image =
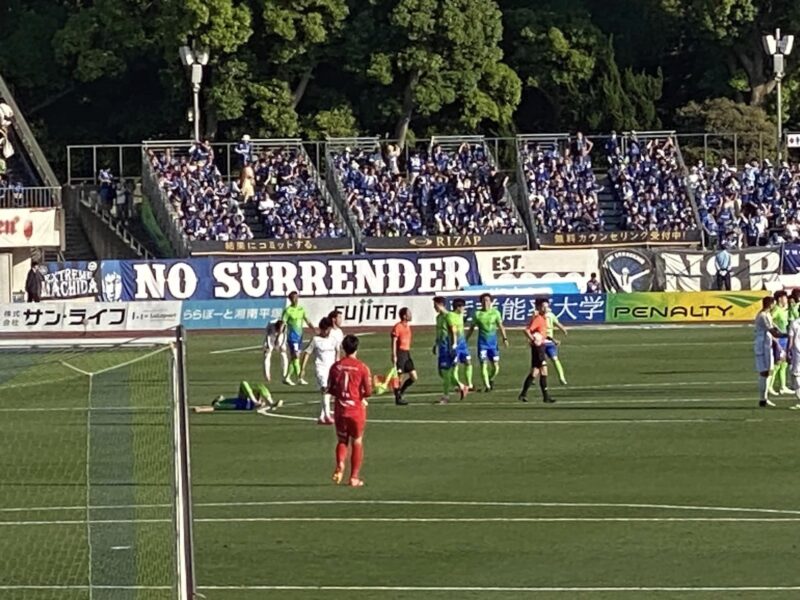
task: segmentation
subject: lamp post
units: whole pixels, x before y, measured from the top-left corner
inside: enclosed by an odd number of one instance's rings
[[[778,161],[782,161],[782,144],[783,140],[782,125],[782,80],[785,74],[785,57],[791,54],[793,47],[794,39],[794,35],[786,35],[782,37],[780,28],[777,28],[774,35],[764,35],[762,39],[764,48],[767,54],[773,58],[773,69],[777,87],[777,109]]]
[[[200,93],[203,74],[203,67],[207,65],[209,60],[209,51],[206,49],[193,49],[188,46],[183,46],[179,48],[179,53],[182,64],[190,69],[191,80],[193,95],[193,99],[194,141],[200,141]]]

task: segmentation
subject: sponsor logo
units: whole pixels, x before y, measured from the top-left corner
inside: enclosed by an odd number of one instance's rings
[[[345,323],[356,325],[378,321],[388,321],[393,322],[399,320],[399,313],[401,306],[397,303],[383,303],[378,299],[363,299],[354,304],[339,304],[335,305],[334,310],[342,311]]]
[[[96,279],[98,266],[96,262],[89,262],[82,268],[68,267],[43,273],[44,281],[42,296],[46,298],[63,298],[96,297],[98,293],[98,285]]]
[[[655,306],[651,305],[631,306],[614,306],[612,315],[613,319],[628,320],[634,320],[638,319],[647,320],[679,320],[694,319],[725,320],[735,308],[730,304],[725,305],[719,304],[717,305],[675,305]]]
[[[422,236],[409,239],[410,245],[420,248],[428,248],[432,247],[439,248],[465,248],[479,246],[484,236],[476,235],[454,235],[452,236],[432,236],[426,237]]]
[[[603,271],[609,281],[608,288],[628,293],[650,291],[653,281],[653,271],[651,262],[648,256],[636,250],[619,250],[613,251],[606,255],[602,263]]]

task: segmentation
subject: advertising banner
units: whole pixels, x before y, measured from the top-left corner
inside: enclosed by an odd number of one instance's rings
[[[3,333],[19,333],[42,337],[50,333],[73,333],[77,334],[146,331],[159,331],[179,326],[181,319],[181,302],[91,303],[68,303],[4,304],[0,305],[0,323]]]
[[[456,249],[469,250],[528,249],[528,238],[526,234],[512,235],[502,235],[498,234],[484,235],[473,234],[475,235],[447,235],[404,237],[367,237],[362,240],[366,252],[441,252]]]
[[[761,300],[768,292],[637,292],[626,294],[607,294],[606,299],[606,322],[615,324],[628,323],[669,323],[692,322],[748,322],[754,320],[761,306]]]
[[[353,251],[353,243],[351,238],[346,237],[342,238],[267,239],[242,241],[192,241],[191,246],[191,256],[242,256],[280,254],[309,254],[332,253],[349,253]]]
[[[654,285],[656,270],[652,252],[645,250],[630,248],[604,251],[601,258],[601,266],[603,291],[614,293],[620,293],[643,292],[652,290]]]
[[[513,252],[476,252],[476,261],[481,281],[484,286],[517,286],[551,288],[554,293],[583,293],[591,274],[598,271],[598,251],[586,249],[572,250],[527,251]]]
[[[605,248],[665,246],[672,246],[699,247],[702,238],[700,231],[603,231],[597,232],[539,234],[538,239],[539,247],[543,249],[571,247],[598,248]]]
[[[262,329],[270,322],[280,318],[286,302],[278,298],[261,300],[228,300],[224,301],[214,300],[207,301],[199,300],[183,302],[182,315],[182,321],[187,329]]]
[[[42,290],[42,300],[87,298],[96,299],[100,294],[98,282],[100,278],[99,263],[94,261],[74,261],[63,263],[47,263],[41,267],[44,278],[44,284]]]
[[[783,274],[792,275],[800,273],[800,244],[785,244],[783,247]]]
[[[57,214],[57,208],[44,208],[42,209],[0,209],[0,248],[35,247],[55,247],[60,245],[60,235],[56,226]]]
[[[657,254],[656,261],[658,288],[667,291],[705,291],[718,289],[716,279],[717,271],[714,252],[690,251],[664,251]],[[731,261],[730,265],[731,287],[732,291],[747,290],[763,290],[778,282],[781,273],[782,253],[781,248],[755,248],[730,252]]]
[[[436,320],[431,296],[399,296],[395,297],[363,298],[359,297],[305,299],[302,303],[314,324],[335,309],[342,311],[344,318],[344,327],[390,327],[398,321],[400,308],[407,307],[411,311],[413,324],[417,326],[433,326]],[[605,318],[605,300],[602,294],[580,295],[551,295],[551,308],[564,324],[603,323]],[[539,295],[513,294],[495,295],[493,305],[499,309],[507,326],[522,326],[529,322],[535,311],[534,304]],[[468,323],[473,312],[479,308],[479,293],[467,292],[445,294],[449,302],[462,297],[466,302],[466,310]]]
[[[304,297],[351,296],[393,296],[411,294],[431,294],[462,289],[480,282],[473,252],[464,254],[430,255],[405,254],[378,256],[323,256],[310,258],[290,256],[264,260],[198,258],[181,260],[145,261],[104,261],[102,265],[104,284],[107,278],[121,281],[120,300],[215,300],[227,299],[282,298],[294,290]],[[117,292],[113,285],[109,285],[109,290]]]

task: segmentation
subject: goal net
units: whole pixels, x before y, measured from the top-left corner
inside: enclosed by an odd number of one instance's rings
[[[124,340],[34,340],[3,336],[0,340],[0,518],[0,597],[27,600],[62,599],[185,600],[192,591],[191,512],[182,330],[150,336]]]

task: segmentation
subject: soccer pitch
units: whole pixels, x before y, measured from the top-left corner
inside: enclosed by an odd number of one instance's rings
[[[378,599],[591,598],[797,598],[800,592],[796,563],[800,534],[800,416],[785,409],[794,398],[778,400],[781,409],[757,409],[750,328],[572,329],[560,349],[570,386],[562,387],[550,376],[554,406],[541,404],[538,386],[531,389],[527,406],[516,400],[530,357],[520,332],[512,332],[512,348],[505,349],[496,391],[436,407],[440,387],[428,332],[417,331],[413,353],[421,378],[409,395],[410,407],[395,407],[390,395],[370,401],[362,489],[331,485],[335,436],[331,427],[316,426],[318,394],[312,387],[271,386],[274,398],[287,402],[278,417],[234,412],[191,416],[196,575],[200,592],[209,600],[374,598]],[[171,429],[165,402],[170,374],[164,356],[129,350],[87,352],[65,360],[22,355],[0,365],[0,448],[5,458],[0,469],[0,599],[153,600],[170,597],[173,560],[170,512]],[[188,361],[191,404],[205,404],[219,394],[234,395],[240,380],[261,380],[261,334],[251,334],[190,336]],[[388,335],[377,332],[363,337],[360,355],[378,374],[388,367]],[[75,369],[95,373],[92,384]]]

